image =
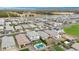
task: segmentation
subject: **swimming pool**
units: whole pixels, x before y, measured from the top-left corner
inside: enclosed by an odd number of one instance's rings
[[[35,44],[34,47],[37,49],[42,49],[46,47],[46,45],[42,43],[37,43],[39,44]]]

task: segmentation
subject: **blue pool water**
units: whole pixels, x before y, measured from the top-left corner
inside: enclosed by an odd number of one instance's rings
[[[44,48],[46,46],[42,43],[38,44],[37,44],[34,46],[38,49]]]
[[[42,44],[35,46],[39,49],[44,47],[44,45]]]

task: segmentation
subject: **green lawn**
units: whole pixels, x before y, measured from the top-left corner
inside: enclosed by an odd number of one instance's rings
[[[64,28],[64,31],[68,34],[72,35],[79,36],[79,24],[75,24],[75,25],[70,26],[72,27]]]
[[[65,50],[57,45],[55,45],[54,48],[56,51],[63,51]]]
[[[40,40],[36,40],[31,43],[34,45],[40,43],[44,43]]]
[[[21,49],[20,51],[29,51],[29,49],[27,48],[23,48],[25,49]]]

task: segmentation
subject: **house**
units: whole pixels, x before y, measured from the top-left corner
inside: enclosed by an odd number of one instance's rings
[[[75,49],[71,48],[67,50],[65,51],[75,51]]]
[[[19,24],[24,23],[24,20],[22,18],[20,21],[20,18],[18,22]]]
[[[54,30],[45,30],[45,31],[49,36],[54,38],[57,39],[61,37],[61,35],[60,35]]]
[[[27,37],[26,38],[25,34],[19,34],[15,36],[16,40],[18,44],[19,48],[22,48],[31,43]]]
[[[20,25],[14,27],[16,28],[14,29],[18,30],[22,30],[22,26],[18,26]]]
[[[41,30],[38,28],[34,28],[35,31]]]
[[[0,30],[3,30],[4,28],[4,26],[0,26]]]
[[[60,34],[64,34],[65,33],[63,29],[59,29],[57,32]]]
[[[54,25],[54,22],[48,22],[48,24],[53,25]]]
[[[6,25],[5,28],[6,31],[15,31],[13,27],[14,26]]]
[[[22,26],[24,29],[31,28],[28,24],[23,24]]]
[[[12,24],[17,25],[18,25],[18,21],[12,21]]]
[[[5,20],[0,18],[0,25],[4,25]]]
[[[0,26],[0,31],[3,31],[4,30],[4,26]]]
[[[48,39],[49,35],[46,33],[42,31],[37,31],[38,35],[43,39],[46,40],[44,39]]]
[[[36,23],[36,25],[41,27],[44,26],[44,23],[40,22],[42,23]]]
[[[31,41],[38,40],[40,37],[37,32],[33,31],[28,31],[26,34]]]
[[[0,34],[1,36],[4,32],[4,26],[0,26]]]
[[[13,36],[4,36],[3,38],[2,36],[2,41],[1,46],[2,50],[6,50],[16,48],[15,40],[14,40]]]
[[[38,27],[33,24],[29,24],[30,27],[33,28]]]
[[[58,27],[54,28],[51,29],[54,30],[58,33],[60,34],[64,34],[65,33],[64,30]]]
[[[79,14],[74,14],[70,15],[71,20],[73,17],[73,19],[78,18],[79,18]]]
[[[61,23],[56,23],[55,21],[54,26],[61,26],[63,24]]]
[[[79,43],[74,43],[71,47],[79,51]]]
[[[11,22],[6,22],[6,26],[12,25],[11,24]]]
[[[64,34],[61,36],[65,39],[66,39],[70,41],[75,41],[77,39],[69,35],[65,34]]]
[[[14,22],[18,22],[19,20],[19,18],[12,18],[11,21]]]

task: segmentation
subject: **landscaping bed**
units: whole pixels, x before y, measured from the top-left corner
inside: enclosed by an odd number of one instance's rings
[[[63,51],[65,50],[57,45],[55,45],[54,48],[54,50],[59,51]]]
[[[32,41],[33,46],[34,45],[40,43],[44,43],[40,40],[34,40],[36,41]]]
[[[23,48],[25,49],[21,49],[20,51],[29,51],[29,49],[27,48]]]

